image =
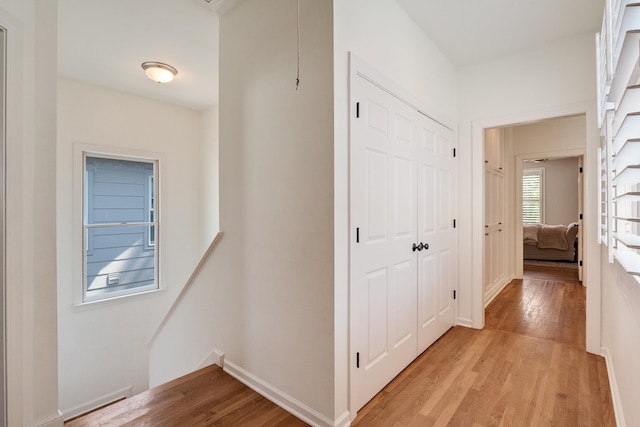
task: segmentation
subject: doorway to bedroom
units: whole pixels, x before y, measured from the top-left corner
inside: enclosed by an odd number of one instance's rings
[[[575,275],[578,280],[582,280],[582,270],[579,262],[582,257],[582,240],[579,234],[581,224],[582,202],[582,180],[583,156],[573,156],[571,157],[526,159],[522,161],[521,190],[521,204],[523,239],[523,270],[540,267],[568,270],[568,274]]]
[[[472,164],[473,187],[477,195],[473,202],[480,214],[489,197],[490,189],[486,188],[486,164],[482,154],[486,147],[487,132],[497,128],[505,135],[505,198],[502,204],[507,222],[502,224],[505,246],[503,261],[506,266],[506,280],[502,289],[514,279],[523,279],[523,239],[521,203],[515,193],[521,193],[521,181],[517,184],[516,175],[522,171],[522,161],[528,159],[574,157],[583,156],[583,223],[579,230],[583,250],[581,256],[583,271],[582,286],[586,288],[586,348],[588,352],[598,354],[600,347],[601,297],[599,276],[601,251],[598,245],[599,210],[598,159],[599,136],[597,130],[597,115],[592,103],[588,102],[490,118],[474,122],[472,127],[474,160]],[[487,300],[483,288],[483,275],[490,257],[485,246],[486,215],[476,215],[473,222],[473,247],[478,256],[473,259],[473,326],[480,328],[485,327],[485,309],[492,300]],[[520,126],[536,126],[540,126],[540,132],[534,133],[534,141],[525,148],[513,142],[513,132]]]
[[[586,114],[573,115],[484,129],[484,210],[483,301],[485,308],[512,279],[522,279],[526,257],[528,264],[544,264],[552,262],[555,267],[573,270],[577,280],[582,281],[583,254],[582,247],[583,182],[582,174],[587,136]],[[542,241],[538,247],[538,230],[542,228]],[[525,227],[530,248],[524,244]]]

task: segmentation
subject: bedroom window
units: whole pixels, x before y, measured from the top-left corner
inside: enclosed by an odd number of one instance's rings
[[[540,224],[544,223],[544,168],[536,168],[534,169],[525,169],[523,173],[522,188],[523,212],[522,216],[524,224]]]
[[[157,256],[158,245],[157,166],[157,161],[137,158],[111,157],[84,153],[84,179],[83,216],[84,220],[83,277],[83,303],[139,293],[158,289]]]

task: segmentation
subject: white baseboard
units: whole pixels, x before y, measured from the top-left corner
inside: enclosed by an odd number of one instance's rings
[[[508,276],[500,285],[496,286],[492,289],[485,295],[484,302],[484,307],[486,308],[498,295],[515,277],[515,275],[511,275],[513,276]]]
[[[617,427],[626,427],[620,396],[610,351],[607,347],[601,347],[601,354],[605,360],[608,374],[612,400]]]
[[[326,427],[346,427],[350,425],[350,415],[347,411],[336,420],[332,420],[289,395],[276,388],[230,361],[225,361],[224,371],[232,376],[266,398],[307,423],[313,426]]]
[[[343,414],[336,419],[333,425],[336,427],[349,427],[351,424],[351,419],[350,412],[346,410]]]
[[[64,423],[64,419],[62,414],[59,410],[57,414],[58,415],[54,415],[48,419],[41,421],[36,424],[39,427],[63,427]]]
[[[62,411],[64,421],[89,412],[98,408],[112,403],[123,398],[128,398],[132,396],[132,386],[129,386],[98,398],[69,409]]]
[[[473,323],[471,319],[460,318],[459,316],[456,321],[456,325],[465,327],[469,328],[473,328]]]
[[[220,367],[220,368],[224,368],[224,360],[225,356],[223,352],[219,350],[214,349],[206,358],[202,360],[195,370],[201,369],[208,366],[214,364]]]

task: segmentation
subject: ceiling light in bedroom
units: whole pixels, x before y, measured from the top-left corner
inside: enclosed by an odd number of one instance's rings
[[[142,68],[144,69],[147,76],[152,80],[158,83],[167,83],[172,81],[174,77],[178,72],[175,68],[167,64],[159,62],[152,61],[148,61],[141,64]]]

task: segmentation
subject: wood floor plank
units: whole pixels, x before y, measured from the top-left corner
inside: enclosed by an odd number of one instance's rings
[[[456,326],[435,343],[360,410],[352,426],[462,426],[466,427],[513,426],[616,426],[604,358],[585,352],[586,291],[578,281],[576,272],[539,268],[525,271],[525,279],[512,281],[486,309],[485,330],[475,330]],[[92,426],[144,426],[163,427],[186,426],[261,426],[278,427],[301,426],[306,424],[251,390],[215,366],[211,366],[66,423],[67,427]]]
[[[303,426],[308,425],[244,385],[217,366],[213,365],[170,382],[65,423],[66,427],[105,426],[154,427],[197,426]]]
[[[604,359],[585,352],[586,290],[578,281],[576,271],[539,268],[526,270],[524,279],[512,281],[486,310],[485,330],[454,327],[416,360],[357,414],[352,426],[430,426],[435,425],[488,427],[493,426],[615,426],[609,386]]]

